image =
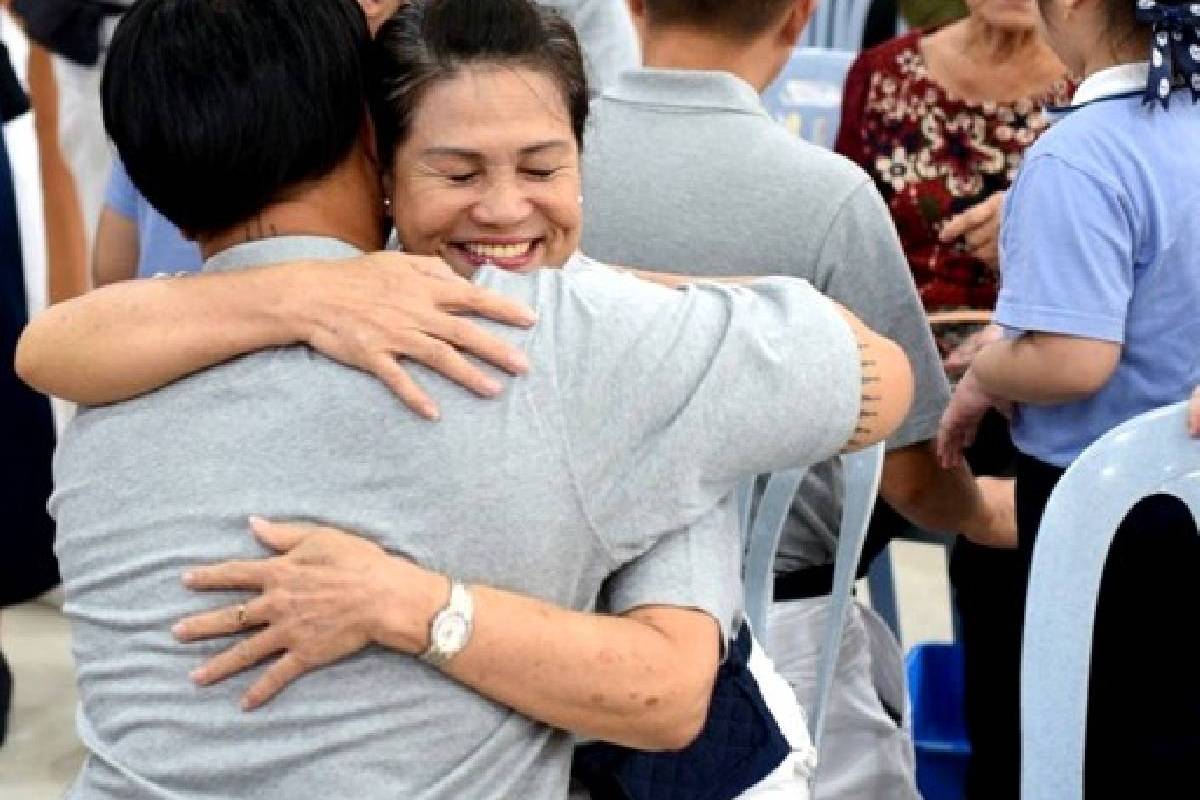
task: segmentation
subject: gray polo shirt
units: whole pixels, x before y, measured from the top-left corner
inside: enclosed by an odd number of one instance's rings
[[[887,444],[891,450],[933,438],[949,395],[948,385],[891,218],[868,175],[843,157],[798,139],[768,117],[754,88],[731,73],[641,69],[624,73],[595,103],[584,155],[584,252],[608,263],[715,276],[781,274],[802,278],[858,315],[868,326],[898,343],[906,351],[915,371],[916,397],[910,416]],[[832,562],[840,517],[841,477],[837,462],[817,466],[800,489],[775,567],[783,571]]]
[[[303,678],[263,710],[243,714],[236,703],[261,668],[203,690],[190,685],[186,674],[232,641],[180,644],[168,632],[178,618],[245,598],[244,593],[191,594],[180,583],[181,572],[192,565],[268,555],[247,532],[247,515],[313,520],[355,531],[427,567],[581,610],[591,610],[606,579],[654,548],[667,548],[695,572],[686,582],[697,599],[665,596],[663,601],[697,605],[723,621],[731,615],[709,556],[677,532],[712,521],[719,540],[727,540],[728,508],[720,505],[744,474],[827,458],[845,442],[857,419],[861,374],[853,335],[828,302],[802,281],[770,278],[747,290],[704,286],[677,293],[612,273],[546,271],[522,277],[485,268],[477,281],[536,308],[540,322],[529,332],[489,326],[525,350],[535,370],[511,383],[501,399],[484,402],[423,369],[412,369],[443,405],[442,423],[417,421],[378,381],[299,346],[243,356],[128,402],[81,411],[64,436],[55,463],[54,513],[80,694],[78,730],[90,754],[70,797],[91,800],[227,798],[561,798],[566,796],[572,738],[484,698],[411,657],[372,647]],[[205,268],[216,271],[297,259],[352,257],[356,250],[333,240],[293,236],[242,245],[217,256]]]

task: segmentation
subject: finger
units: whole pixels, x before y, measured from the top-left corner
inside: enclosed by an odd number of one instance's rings
[[[497,379],[486,373],[484,369],[470,361],[451,345],[439,339],[429,336],[417,334],[408,337],[402,355],[422,364],[452,381],[461,385],[482,397],[494,397],[503,391],[503,386]]]
[[[939,238],[944,242],[949,242],[964,236],[983,225],[989,215],[978,205],[957,215],[948,220],[943,226]]]
[[[241,641],[211,659],[191,673],[190,677],[198,685],[205,686],[219,682],[248,669],[284,649],[282,637],[272,628],[267,628],[259,633]]]
[[[371,361],[369,371],[382,382],[400,399],[403,404],[415,413],[431,421],[440,420],[440,411],[434,400],[424,392],[393,355],[383,353]]]
[[[216,565],[194,568],[185,572],[183,579],[184,585],[193,590],[209,590],[232,589],[259,590],[264,586],[269,570],[269,561],[232,561]]]
[[[278,523],[274,523],[258,516],[250,516],[248,519],[251,530],[260,541],[277,552],[282,553],[288,553],[316,530],[313,526]]]
[[[261,597],[247,603],[224,607],[185,618],[172,627],[172,633],[180,642],[190,642],[235,634],[257,626],[266,621],[268,617],[266,609]],[[244,606],[245,614],[240,613]]]
[[[462,351],[473,355],[516,376],[529,372],[528,359],[523,351],[502,338],[488,332],[473,321],[450,315],[442,315],[441,317],[428,320],[427,332]]]
[[[244,695],[242,701],[242,709],[246,711],[257,709],[272,699],[289,684],[311,670],[300,659],[290,652],[285,652],[283,656],[268,667],[262,676]]]
[[[437,299],[442,308],[457,313],[475,314],[494,321],[519,327],[529,327],[536,323],[537,317],[535,312],[527,306],[498,293],[472,284],[463,285],[448,284]]]

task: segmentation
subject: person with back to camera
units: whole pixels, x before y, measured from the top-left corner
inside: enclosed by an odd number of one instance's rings
[[[969,0],[967,17],[929,31],[915,30],[860,54],[849,71],[844,94],[842,125],[834,148],[859,164],[874,178],[894,218],[925,311],[934,318],[964,311],[991,312],[998,287],[998,237],[1004,196],[1026,151],[1047,126],[1041,108],[1065,104],[1073,87],[1066,68],[1037,33],[1034,0]],[[965,703],[971,753],[967,775],[972,793],[985,793],[1015,756],[1013,739],[1002,732],[1016,726],[1020,632],[1013,622],[1022,597],[1022,568],[1019,555],[960,538],[955,542],[950,561],[950,575],[965,661]],[[966,459],[977,475],[1012,476],[1015,456],[1005,418],[990,413]],[[997,337],[996,328],[942,322],[933,329],[950,378],[958,378],[980,345]],[[903,527],[887,504],[878,505],[871,535]]]
[[[887,434],[905,413],[910,386],[901,353],[796,281],[762,281],[743,288],[693,287],[679,293],[594,269],[520,277],[520,255],[571,256],[572,217],[545,221],[524,245],[452,236],[427,190],[439,186],[481,192],[478,206],[489,214],[507,210],[517,173],[526,190],[557,194],[571,184],[587,94],[573,34],[555,26],[554,47],[503,55],[531,38],[541,19],[524,0],[434,0],[410,11],[432,43],[470,45],[470,33],[505,20],[518,25],[488,64],[452,71],[440,60],[420,62],[438,78],[416,87],[393,86],[379,120],[386,158],[395,157],[396,223],[405,236],[541,312],[534,330],[500,332],[544,366],[492,404],[450,393],[443,423],[430,427],[392,408],[382,387],[298,348],[279,348],[235,360],[124,404],[84,411],[60,454],[56,501],[80,673],[81,733],[93,755],[78,789],[133,798],[140,791],[307,794],[553,797],[564,791],[569,738],[508,708],[559,728],[651,747],[678,746],[694,733],[709,699],[670,682],[700,655],[715,669],[717,630],[730,620],[727,588],[736,585],[737,535],[720,537],[723,559],[682,540],[694,578],[674,616],[633,580],[635,607],[619,618],[580,614],[483,585],[489,581],[582,611],[594,604],[602,581],[658,548],[681,542],[670,531],[702,522],[743,474],[784,465],[841,444],[857,425],[860,444]],[[218,285],[262,287],[249,265],[305,256],[322,261],[381,246],[383,205],[363,118],[365,27],[346,1],[269,0],[215,9],[197,0],[144,0],[120,26],[111,55],[105,100],[111,132],[132,177],[167,216],[198,238],[216,275],[165,282],[183,298]],[[205,685],[282,651],[267,671],[199,694],[185,690],[190,649],[167,636],[169,620],[197,610],[176,581],[185,566],[191,588],[266,589],[174,628],[187,641],[261,628],[229,649],[219,641],[194,648],[214,658],[194,674]],[[459,126],[462,135],[514,137],[536,110],[556,122],[555,136],[486,171],[460,181],[459,164],[495,151],[435,145],[442,113],[467,121],[512,105],[504,124]],[[254,557],[239,522],[254,511],[345,524],[365,537],[257,525],[262,541],[288,552],[278,559],[202,569],[203,562]],[[139,64],[166,62],[205,64],[204,81],[183,73],[161,85],[162,103],[128,103]],[[721,401],[727,412],[695,405],[733,384],[772,399],[801,394],[811,424],[788,408],[747,417],[733,397]],[[263,131],[302,108],[328,122],[272,138],[272,151],[289,172],[262,165],[240,126]],[[253,718],[236,716],[231,691],[258,706],[290,680],[324,663],[288,703],[275,703]],[[175,137],[181,114],[227,116],[197,152],[190,137]],[[57,314],[68,318],[111,297],[136,297],[149,282],[92,294]],[[861,382],[877,368],[886,389],[857,416]],[[573,346],[553,344],[579,316],[592,328]],[[654,375],[653,393],[618,377],[619,372]],[[242,335],[275,312],[261,297]],[[144,459],[136,450],[167,434],[173,444]],[[696,371],[683,352],[711,340]],[[230,95],[231,76],[249,74],[253,85]],[[659,447],[676,438],[688,453],[679,460]],[[213,205],[213,199],[240,186],[238,204]],[[424,657],[434,670],[368,643]],[[305,276],[331,275],[352,266],[335,262]],[[313,739],[289,735],[298,724],[321,732]],[[646,719],[686,724],[654,733]],[[313,152],[335,161],[330,173],[313,163]],[[313,66],[312,52],[326,54],[328,74]],[[510,268],[479,267],[481,252]],[[139,703],[119,702],[136,680]],[[459,573],[447,607],[447,572]],[[223,58],[202,58],[217,39]],[[495,475],[522,475],[520,482],[498,484]],[[133,621],[115,610],[138,605]],[[670,407],[676,387],[689,399]],[[588,430],[604,444],[581,442]]]
[[[1193,145],[1200,136],[1200,15],[1195,5],[1139,0],[1040,0],[1041,31],[1061,60],[1083,78],[1069,106],[1028,154],[1007,200],[1001,240],[1002,287],[995,316],[1006,338],[981,350],[959,385],[943,423],[939,444],[946,462],[955,461],[988,406],[1013,403],[1013,438],[1018,449],[1017,492],[1020,548],[1027,570],[1046,500],[1067,466],[1103,433],[1143,412],[1188,398],[1200,377],[1195,344],[1200,337],[1200,231],[1193,220],[1200,197],[1200,164]],[[1173,645],[1180,635],[1176,621],[1196,609],[1194,582],[1200,555],[1194,520],[1178,502],[1160,497],[1141,502],[1122,524],[1107,561],[1095,619],[1089,691],[1086,780],[1088,796],[1175,796],[1189,782],[1200,747],[1200,704],[1191,688],[1194,676],[1188,659]],[[1014,758],[1001,786],[1015,798],[1020,763]]]
[[[888,441],[880,494],[916,524],[993,543],[1015,540],[1011,482],[974,481],[968,469],[940,470],[932,443],[950,392],[893,224],[870,177],[843,157],[795,138],[769,118],[758,95],[785,65],[813,7],[803,0],[757,0],[738,4],[713,0],[636,0],[630,4],[643,41],[645,68],[624,73],[595,102],[584,168],[584,250],[607,262],[652,267],[675,263],[710,276],[782,273],[805,279],[904,347],[914,368],[917,399],[903,425]],[[868,607],[855,605],[848,616],[830,699],[815,792],[820,798],[916,798],[913,743],[902,718],[906,702],[900,643]],[[803,704],[812,703],[831,586],[841,503],[840,463],[814,466],[804,481],[790,512],[776,564],[774,601],[766,637],[769,652]]]

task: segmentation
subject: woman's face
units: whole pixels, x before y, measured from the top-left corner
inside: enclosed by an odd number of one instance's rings
[[[1023,32],[1032,31],[1037,25],[1037,11],[1035,0],[966,0],[971,15],[993,27],[1006,31]]]
[[[524,272],[544,266],[561,266],[578,248],[581,234],[580,157],[567,106],[557,85],[543,73],[520,67],[480,67],[465,69],[455,77],[435,83],[423,95],[406,141],[397,146],[390,184],[394,222],[405,251],[442,257],[459,273],[468,277],[487,262],[511,271]]]

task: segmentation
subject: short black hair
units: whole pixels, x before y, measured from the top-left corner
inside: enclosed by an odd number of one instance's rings
[[[795,0],[645,0],[646,17],[651,24],[673,26],[678,25],[724,33],[736,38],[746,38],[753,37],[768,30],[772,24],[781,19],[786,10]]]
[[[589,109],[589,92],[582,51],[573,26],[558,13],[529,0],[413,0],[383,25],[376,38],[377,64],[381,87],[374,118],[382,161],[390,166],[396,145],[407,140],[415,113],[426,91],[437,82],[453,78],[465,68],[479,65],[522,66],[546,75],[558,86],[569,113],[575,139],[581,150]]]
[[[354,0],[139,0],[120,22],[108,52],[102,86],[104,122],[132,181],[154,207],[191,237],[219,233],[250,219],[301,183],[325,177],[351,153],[375,84],[369,31],[362,11]]]

